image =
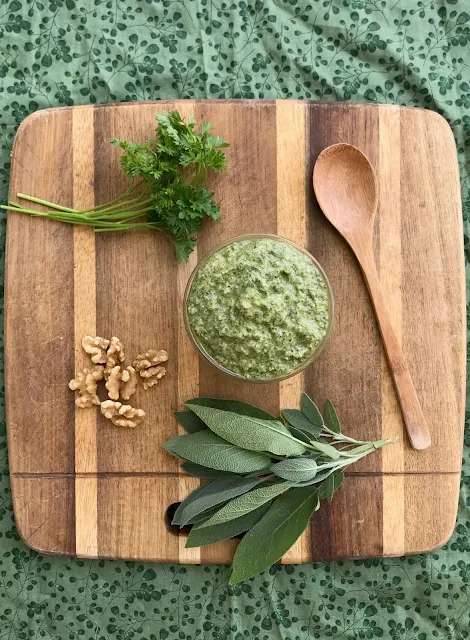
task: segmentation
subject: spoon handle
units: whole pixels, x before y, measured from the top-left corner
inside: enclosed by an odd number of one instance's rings
[[[406,361],[392,325],[380,284],[373,255],[369,249],[357,255],[370,293],[388,360],[393,377],[408,434],[412,447],[417,450],[427,449],[431,444],[431,438]]]

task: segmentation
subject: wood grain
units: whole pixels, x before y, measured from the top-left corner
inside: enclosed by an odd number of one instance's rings
[[[321,405],[327,397],[336,404],[345,432],[366,439],[399,435],[399,442],[357,463],[332,503],[322,505],[302,538],[284,557],[284,562],[414,553],[441,545],[453,531],[458,497],[462,443],[465,378],[465,302],[461,207],[455,146],[447,123],[433,112],[385,106],[283,101],[180,101],[65,108],[38,112],[21,124],[14,144],[10,196],[22,191],[71,206],[115,197],[126,184],[119,169],[119,151],[108,144],[114,135],[140,141],[152,136],[157,112],[172,108],[212,121],[215,131],[230,141],[227,172],[210,180],[222,205],[222,221],[203,225],[196,253],[186,265],[176,265],[171,245],[155,233],[92,235],[85,230],[16,214],[8,214],[6,301],[6,380],[8,439],[15,514],[21,536],[34,548],[55,553],[195,563],[229,562],[237,542],[232,541],[194,550],[184,549],[184,539],[166,526],[166,509],[200,482],[180,474],[178,463],[160,445],[179,430],[172,413],[193,395],[237,397],[275,412],[289,404],[296,407],[303,388]],[[197,358],[185,335],[181,313],[185,283],[196,260],[225,238],[249,232],[279,233],[305,245],[323,265],[332,284],[336,305],[333,337],[318,360],[301,375],[279,385],[254,385],[230,380]],[[374,260],[433,440],[431,450],[417,453],[409,447],[370,301],[355,258],[318,209],[309,184],[313,163],[322,149],[335,142],[349,142],[367,153],[379,177],[380,204],[374,231]],[[82,363],[78,335],[95,322],[98,334],[121,336],[130,361],[140,349],[167,347],[170,353],[168,375],[158,388],[137,394],[135,401],[150,417],[138,430],[115,429],[99,416],[77,415],[67,382]]]
[[[28,545],[39,551],[57,554],[75,554],[75,479],[73,475],[54,475],[46,476],[34,474],[34,476],[24,477],[11,475],[11,485],[14,496],[14,504],[16,524],[19,534]]]
[[[400,160],[401,129],[400,124],[400,107],[391,107],[387,111],[382,112],[379,121],[379,164],[382,179],[378,181],[378,217],[380,244],[378,270],[382,288],[387,301],[390,316],[399,344],[403,349],[402,334],[402,315],[403,311],[401,291],[402,283],[401,261],[395,260],[395,256],[401,254],[401,243],[400,171],[396,170]],[[401,437],[404,431],[403,417],[389,372],[387,359],[384,352],[382,359],[381,370],[382,425],[385,437],[397,438],[393,447],[386,447],[382,454],[382,471],[404,471],[404,445],[405,439]],[[383,475],[383,508],[382,531],[384,549],[389,553],[400,555],[405,552],[404,537],[404,475]]]
[[[198,354],[192,346],[185,330],[183,314],[179,313],[177,320],[177,402],[178,410],[184,410],[184,402],[199,395],[199,361]],[[177,308],[182,309],[186,285],[191,273],[197,264],[198,258],[198,248],[196,247],[186,263],[178,266],[177,275]],[[196,564],[201,562],[201,548],[185,548],[186,536],[180,535],[179,540],[178,560],[182,563]],[[182,501],[188,494],[200,485],[200,481],[196,478],[187,476],[180,479],[178,500]],[[192,114],[194,109],[191,103],[180,104],[179,111],[182,117],[186,118]],[[185,430],[179,427],[177,433],[184,434]]]
[[[409,440],[415,450],[426,450],[431,444],[431,438],[413,382],[388,310],[388,305],[381,287],[373,250],[373,239],[379,191],[375,172],[368,159],[362,151],[353,145],[342,143],[329,146],[320,153],[313,170],[313,186],[317,200],[325,216],[345,239],[353,251],[361,267],[374,308],[384,347],[392,374]]]
[[[98,482],[94,473],[97,468],[97,411],[85,411],[75,407],[75,506],[75,530],[76,534],[75,551],[80,556],[95,557],[98,553],[98,516],[97,512]],[[87,335],[96,336],[96,287],[95,234],[93,230],[87,227],[74,226],[74,355],[75,371],[79,371],[89,366],[89,361],[81,346],[82,338]],[[89,151],[94,139],[94,107],[85,107],[72,111],[73,169],[73,207],[77,209],[86,209],[94,206],[94,166],[89,160]],[[83,477],[84,473],[91,475]]]
[[[331,399],[337,408],[346,433],[361,433],[361,439],[376,440],[382,438],[381,407],[381,380],[377,364],[381,359],[383,350],[373,311],[363,279],[355,258],[347,244],[326,219],[314,200],[311,183],[312,167],[322,149],[332,144],[344,141],[357,146],[365,151],[372,162],[377,162],[379,143],[378,133],[379,109],[358,109],[344,105],[333,105],[331,110],[324,106],[310,110],[308,139],[309,163],[310,214],[308,218],[308,247],[323,266],[329,278],[334,295],[336,312],[332,336],[321,357],[305,374],[307,388],[321,407],[327,399]],[[381,456],[369,456],[357,465],[358,470],[381,471]]]
[[[305,142],[306,112],[305,105],[301,102],[286,101],[277,103],[276,113],[277,151],[277,232],[280,236],[287,237],[302,246],[306,245],[306,219],[308,214],[307,205]],[[304,387],[304,377],[302,373],[279,383],[279,401],[280,407],[286,407],[298,408],[300,397]],[[282,559],[284,563],[300,563],[304,557],[309,557],[305,537],[300,537]],[[284,127],[285,122],[290,122],[292,126]]]
[[[15,294],[6,293],[5,310],[5,340],[9,345],[5,353],[5,367],[11,369],[9,380],[11,403],[7,410],[10,428],[8,434],[10,451],[14,452],[10,464],[10,471],[30,471],[48,473],[73,472],[75,440],[74,427],[74,401],[63,381],[74,374],[74,320],[73,227],[63,225],[51,225],[48,221],[29,218],[25,221],[14,215],[7,220],[9,240],[6,275],[12,285],[5,288]],[[24,121],[16,137],[16,148],[20,150],[19,159],[11,175],[10,187],[12,195],[24,191],[44,198],[53,195],[66,206],[72,206],[73,188],[71,110],[66,112],[50,111],[34,114]],[[25,376],[25,370],[33,373]],[[47,379],[47,384],[38,383]],[[55,274],[51,278],[44,274]]]

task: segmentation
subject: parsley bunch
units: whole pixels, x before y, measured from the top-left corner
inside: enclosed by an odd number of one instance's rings
[[[110,142],[125,151],[120,161],[123,171],[132,181],[131,186],[120,196],[112,201],[87,210],[78,211],[23,194],[17,194],[19,198],[48,207],[48,211],[38,211],[11,201],[5,209],[53,219],[62,222],[92,226],[97,232],[118,231],[141,228],[150,228],[162,232],[173,241],[178,261],[186,261],[196,243],[195,235],[206,216],[216,220],[220,218],[220,209],[213,199],[214,193],[203,185],[209,171],[219,172],[226,168],[226,156],[220,149],[230,146],[222,138],[211,135],[211,124],[206,122],[202,123],[198,131],[193,117],[184,120],[177,110],[157,115],[156,145],[150,141],[140,144],[115,139]]]

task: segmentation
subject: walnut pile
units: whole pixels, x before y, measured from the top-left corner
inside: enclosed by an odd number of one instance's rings
[[[68,385],[70,389],[78,392],[75,401],[76,406],[82,408],[88,408],[94,405],[99,405],[100,401],[97,394],[97,385],[98,381],[102,380],[104,376],[104,367],[98,365],[91,369],[86,368],[82,371],[76,374],[76,378],[71,380]]]
[[[157,384],[166,373],[166,368],[159,364],[168,360],[168,353],[163,350],[156,351],[152,349],[142,354],[139,354],[134,362],[134,369],[139,372],[141,377],[144,378],[143,388],[146,390]]]
[[[82,341],[82,346],[84,350],[90,357],[94,367],[85,369],[77,374],[75,378],[69,382],[69,388],[77,392],[75,403],[78,408],[88,408],[101,404],[101,411],[104,416],[117,426],[135,427],[145,416],[144,410],[119,403],[119,397],[127,401],[136,393],[139,377],[138,372],[143,380],[143,388],[146,390],[157,384],[166,373],[166,369],[160,364],[168,360],[168,355],[166,351],[152,349],[137,356],[133,366],[124,367],[125,353],[123,344],[120,339],[114,336],[109,340],[100,337],[85,336]],[[109,399],[101,403],[97,393],[97,385],[100,380],[104,380]]]
[[[134,408],[129,405],[125,405],[116,401],[108,400],[101,403],[101,412],[107,419],[111,420],[114,425],[133,428],[137,426],[145,416],[145,412],[141,409]]]

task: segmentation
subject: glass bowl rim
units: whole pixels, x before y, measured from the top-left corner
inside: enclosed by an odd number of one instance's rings
[[[200,259],[197,263],[188,279],[185,289],[183,301],[183,315],[186,332],[191,343],[198,353],[214,367],[228,376],[245,382],[257,384],[277,382],[290,378],[301,372],[319,357],[329,338],[333,329],[334,319],[334,299],[332,289],[328,278],[323,268],[316,258],[303,246],[288,238],[277,234],[261,233],[251,233],[231,237],[218,244]],[[188,314],[188,301],[192,286],[199,271],[215,254],[225,247],[236,242],[248,241],[258,239],[267,239],[288,244],[301,252],[311,260],[321,275],[326,285],[328,300],[328,326],[324,336],[306,360],[293,370],[278,376],[266,378],[249,378],[228,369],[222,365],[207,352],[194,333],[192,329]]]

